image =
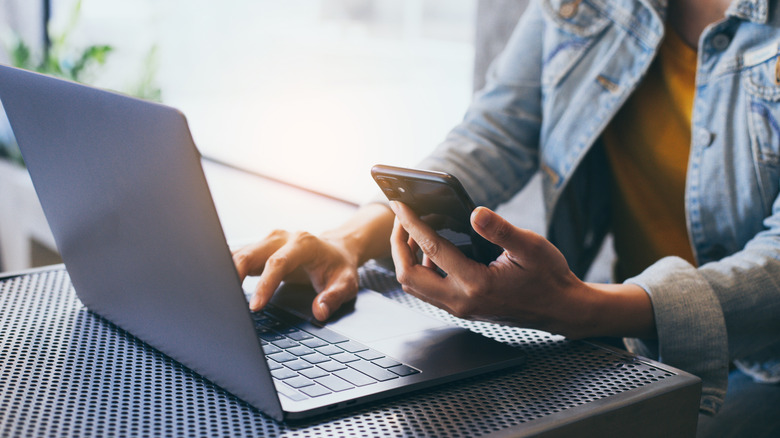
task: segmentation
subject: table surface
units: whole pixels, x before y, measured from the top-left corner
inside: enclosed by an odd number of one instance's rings
[[[210,382],[84,308],[76,296],[65,270],[58,266],[0,280],[0,436],[49,436],[54,435],[103,436],[344,436],[444,436],[467,437],[510,433],[524,436],[559,422],[588,416],[620,403],[666,393],[681,385],[690,385],[698,379],[668,366],[584,341],[571,341],[543,332],[460,320],[401,292],[389,271],[374,262],[362,271],[363,284],[411,307],[520,348],[528,354],[525,366],[402,396],[294,425],[277,423]]]

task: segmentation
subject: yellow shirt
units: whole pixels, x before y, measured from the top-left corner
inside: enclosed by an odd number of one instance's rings
[[[612,208],[611,215],[615,248],[618,259],[615,268],[616,280],[621,281],[637,274],[664,256],[675,255],[694,263],[687,230],[684,203],[685,185],[691,134],[691,124],[697,60],[696,51],[685,44],[673,30],[669,29],[662,43],[657,57],[637,89],[607,128],[603,137],[614,180],[611,189]]]

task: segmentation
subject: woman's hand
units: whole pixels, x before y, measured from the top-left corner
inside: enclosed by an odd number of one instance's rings
[[[260,276],[256,289],[250,303],[251,310],[256,311],[261,309],[267,304],[282,281],[298,283],[310,283],[318,294],[311,306],[313,314],[318,320],[324,321],[343,304],[356,296],[359,286],[358,267],[367,260],[387,253],[389,249],[388,239],[392,222],[392,213],[383,205],[369,205],[360,209],[357,214],[338,229],[317,236],[304,232],[275,231],[263,240],[233,252],[233,259],[241,281],[248,276]]]
[[[335,239],[317,237],[306,232],[291,233],[283,230],[275,230],[266,239],[235,251],[232,256],[242,282],[246,276],[260,275],[255,292],[250,303],[250,310],[257,311],[264,307],[283,280],[295,283],[311,283],[318,294],[312,306],[312,312],[318,320],[326,320],[332,312],[343,304],[356,296],[358,289],[358,268],[356,256],[350,253],[343,243]]]
[[[467,259],[453,244],[439,236],[402,203],[392,202],[391,206],[397,215],[391,238],[392,253],[398,280],[406,292],[462,318],[490,321],[510,325],[539,329],[573,338],[596,336],[626,336],[654,333],[652,310],[649,299],[643,289],[632,285],[593,285],[582,282],[571,272],[563,255],[546,239],[533,232],[515,227],[495,213],[484,207],[477,208],[472,214],[471,223],[475,230],[488,240],[504,248],[505,252],[488,266]],[[419,264],[416,255],[418,247],[426,258]],[[444,278],[432,266],[437,266],[447,274]]]

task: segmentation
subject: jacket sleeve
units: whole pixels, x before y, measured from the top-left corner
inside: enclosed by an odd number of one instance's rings
[[[780,196],[774,202],[771,215],[764,220],[764,229],[748,242],[742,250],[720,260],[696,268],[679,258],[669,257],[660,260],[638,276],[626,281],[643,287],[651,297],[658,334],[658,341],[625,340],[630,350],[685,370],[702,378],[703,386],[700,410],[713,415],[722,405],[727,389],[729,366],[732,361],[757,380],[771,382],[780,379],[780,259]]]
[[[419,164],[420,168],[444,171],[455,175],[462,183],[477,205],[493,207],[509,199],[523,187],[538,169],[539,156],[538,147],[541,122],[541,67],[542,49],[541,45],[544,22],[538,2],[532,1],[521,18],[503,52],[498,56],[489,69],[485,88],[477,93],[462,122],[450,132],[443,143],[428,157]]]

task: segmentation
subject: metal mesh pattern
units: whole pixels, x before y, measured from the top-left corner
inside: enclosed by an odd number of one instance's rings
[[[396,282],[377,268],[364,272],[364,283],[397,300],[525,350],[529,359],[524,367],[416,393],[294,425],[278,424],[198,375],[87,310],[79,303],[64,270],[46,271],[0,281],[0,436],[41,436],[62,435],[95,436],[265,436],[270,437],[349,436],[437,436],[474,437],[529,422],[577,406],[659,381],[674,374],[628,356],[583,342],[572,342],[547,333],[458,320],[398,291]]]

